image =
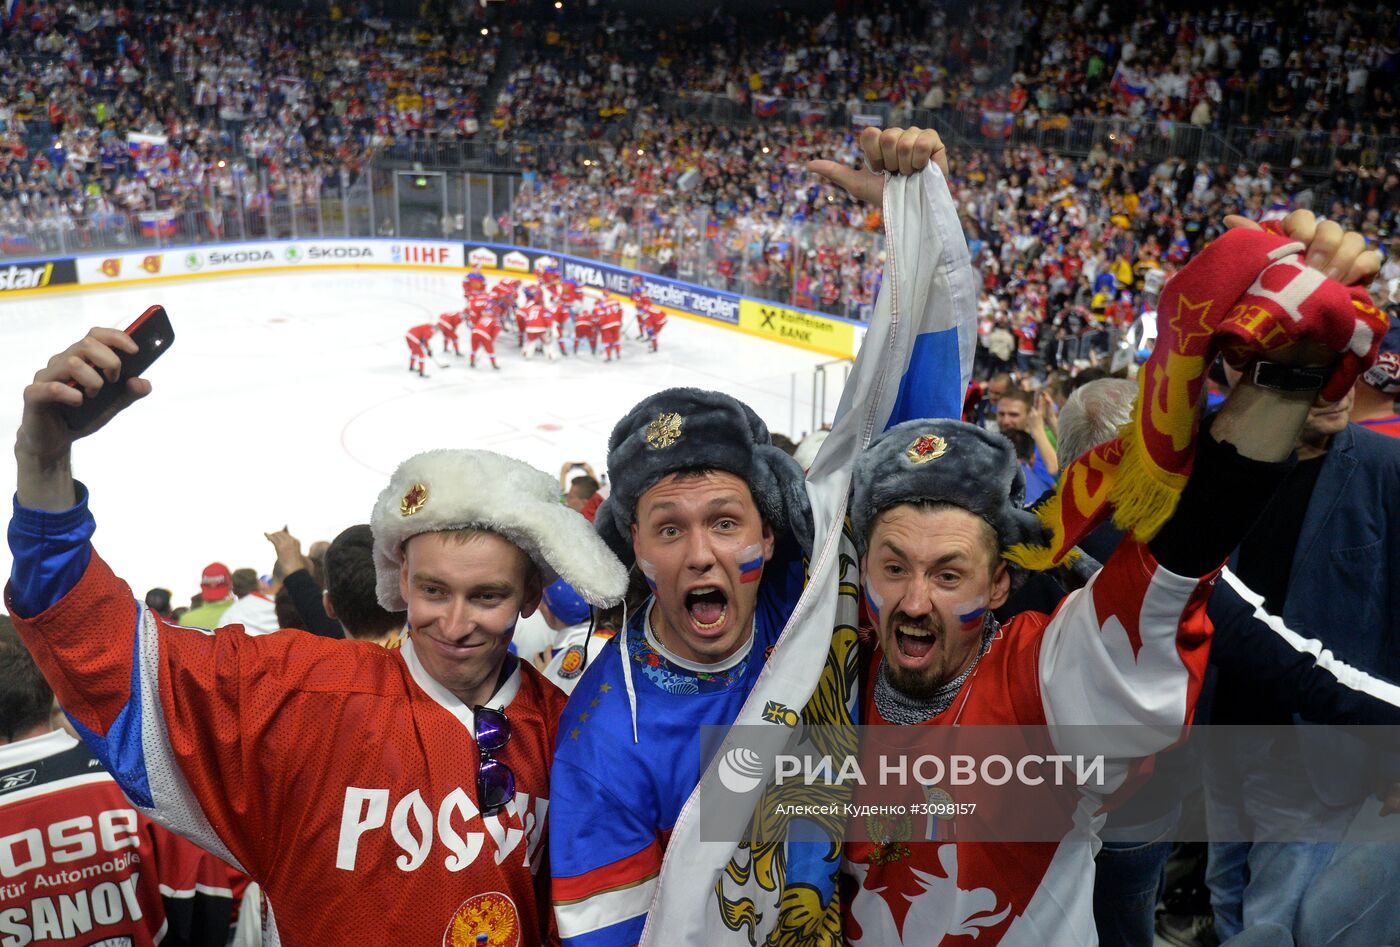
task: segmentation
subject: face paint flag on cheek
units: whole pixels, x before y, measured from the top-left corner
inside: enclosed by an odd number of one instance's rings
[[[638,565],[650,590],[655,593],[657,589],[657,585],[655,579],[655,574],[656,570],[655,566],[646,560],[638,559]]]
[[[867,584],[863,586],[866,607],[873,622],[878,623],[880,619],[881,609],[881,601],[876,593],[871,590]]]
[[[981,625],[986,609],[987,602],[984,598],[976,601],[955,606],[955,610],[958,616],[961,628],[966,631]]]
[[[760,580],[764,561],[762,545],[755,544],[741,550],[737,557],[740,573],[740,580],[742,584],[748,584]]]

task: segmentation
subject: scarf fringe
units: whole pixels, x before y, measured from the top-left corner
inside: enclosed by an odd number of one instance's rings
[[[1131,532],[1139,542],[1149,542],[1172,518],[1190,474],[1166,471],[1155,463],[1141,437],[1141,408],[1144,397],[1141,393],[1134,407],[1132,421],[1120,438],[1124,452],[1113,476],[1107,499],[1113,510],[1113,521],[1123,530]],[[1199,413],[1192,420],[1192,441],[1199,429]]]

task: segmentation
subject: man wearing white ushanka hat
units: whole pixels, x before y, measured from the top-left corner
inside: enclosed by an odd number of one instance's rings
[[[554,943],[544,829],[550,794],[548,776],[564,695],[507,651],[515,622],[538,606],[543,585],[562,577],[592,605],[615,603],[625,591],[625,572],[584,518],[559,503],[554,478],[508,458],[480,451],[433,451],[411,458],[396,471],[372,513],[378,598],[385,609],[407,610],[410,632],[395,649],[286,631],[254,637],[235,625],[211,632],[172,625],[138,601],[95,551],[86,489],[71,477],[70,446],[151,390],[138,378],[98,422],[79,431],[69,430],[58,409],[81,395],[69,380],[95,392],[117,373],[118,352],[136,349],[124,332],[98,328],[43,369],[27,392],[16,503],[10,538],[16,561],[6,605],[82,736],[139,809],[250,875],[268,894],[265,940],[270,943]]]

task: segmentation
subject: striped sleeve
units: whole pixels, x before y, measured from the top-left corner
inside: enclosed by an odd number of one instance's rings
[[[1045,628],[1039,651],[1038,678],[1044,710],[1057,750],[1122,759],[1140,758],[1166,749],[1179,739],[1190,722],[1208,659],[1211,629],[1205,606],[1215,579],[1181,577],[1160,566],[1146,545],[1127,537],[1086,587],[1068,595]]]
[[[1382,676],[1344,662],[1319,639],[1306,637],[1288,626],[1282,618],[1267,612],[1262,598],[1227,568],[1209,601],[1208,612],[1215,628],[1210,661],[1223,669],[1248,675],[1253,682],[1271,689],[1307,719],[1317,723],[1394,727],[1400,724],[1400,686]]]
[[[639,942],[663,858],[663,839],[637,814],[646,809],[635,800],[627,806],[582,768],[556,757],[551,773],[551,843],[552,897],[558,930],[564,947],[615,947]]]

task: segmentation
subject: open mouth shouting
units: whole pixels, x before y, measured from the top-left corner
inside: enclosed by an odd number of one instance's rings
[[[701,586],[693,589],[686,593],[684,601],[686,612],[695,631],[702,636],[716,636],[723,628],[729,613],[729,599],[724,591],[715,586]]]
[[[899,622],[894,625],[896,645],[901,657],[908,659],[908,663],[920,662],[929,655],[937,641],[937,634],[935,630],[923,624],[906,622]]]

